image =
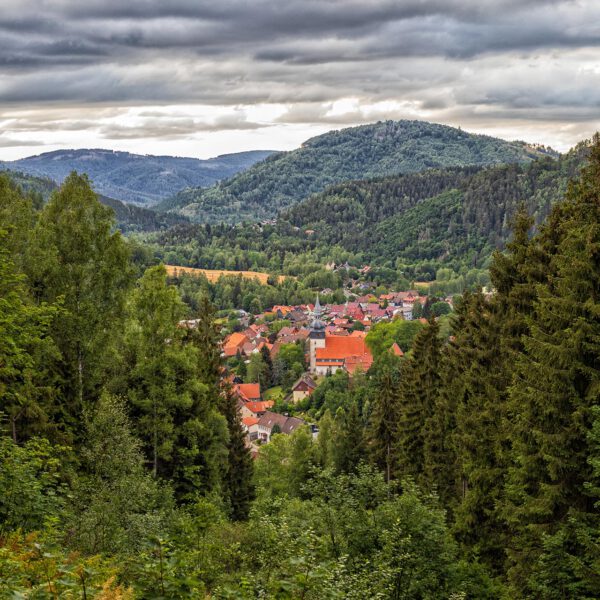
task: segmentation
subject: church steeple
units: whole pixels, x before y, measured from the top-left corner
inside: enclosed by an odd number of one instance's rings
[[[321,320],[322,310],[320,303],[319,296],[317,292],[317,296],[313,312],[313,320],[310,327],[310,338],[314,339],[325,338],[325,323]]]

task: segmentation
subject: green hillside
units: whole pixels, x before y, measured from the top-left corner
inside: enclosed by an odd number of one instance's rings
[[[348,262],[354,266],[369,264],[374,268],[369,276],[375,281],[401,286],[414,279],[434,280],[439,269],[449,269],[455,278],[473,269],[485,273],[494,250],[503,248],[511,233],[511,225],[518,208],[523,204],[539,225],[549,213],[552,206],[563,198],[570,179],[577,176],[586,154],[586,146],[582,144],[571,152],[555,159],[548,157],[525,164],[438,169],[400,176],[336,184],[283,212],[277,222],[266,224],[232,224],[204,225],[188,223],[159,233],[155,239],[157,251],[177,257],[178,263],[196,267],[250,269],[284,273],[301,277],[314,277],[314,281],[328,280],[322,267],[329,262]]]
[[[314,193],[320,192],[330,185],[349,180],[404,174],[435,168],[471,165],[485,166],[494,164],[528,162],[545,154],[555,155],[552,150],[541,147],[532,147],[520,142],[509,142],[488,136],[476,135],[447,126],[418,121],[387,121],[328,133],[311,139],[294,151],[275,154],[233,177],[206,189],[191,188],[184,190],[156,206],[160,210],[174,210],[200,222],[235,222],[260,220],[273,218],[280,210],[285,209]]]

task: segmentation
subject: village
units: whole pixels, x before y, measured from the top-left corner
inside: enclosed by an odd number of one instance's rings
[[[314,304],[293,306],[277,305],[268,311],[255,315],[240,311],[240,329],[227,334],[222,343],[222,356],[226,365],[227,379],[237,397],[241,420],[249,444],[255,453],[260,445],[269,442],[275,433],[288,434],[305,425],[309,425],[314,435],[318,433],[317,427],[302,418],[290,415],[290,407],[294,413],[314,392],[326,377],[342,371],[352,378],[368,371],[373,362],[373,354],[365,339],[372,328],[381,322],[427,320],[421,316],[429,299],[418,290],[382,294],[378,297],[371,294],[354,298],[343,304],[321,304],[318,294]],[[399,356],[403,356],[403,351],[397,343],[392,343],[388,350]],[[452,297],[443,300],[452,310]]]

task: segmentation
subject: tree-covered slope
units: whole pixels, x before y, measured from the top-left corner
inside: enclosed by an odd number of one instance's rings
[[[297,227],[301,236],[305,230],[315,230],[311,236],[317,244],[340,244],[349,250],[361,250],[369,260],[380,262],[402,258],[407,261],[426,260],[444,261],[457,258],[479,264],[487,258],[494,249],[502,247],[509,236],[512,218],[522,204],[538,223],[546,217],[552,205],[563,197],[569,180],[576,175],[582,163],[584,151],[582,146],[557,159],[544,158],[525,165],[514,164],[483,168],[445,169],[368,181],[350,182],[332,187],[297,205],[282,215],[282,219]]]
[[[101,149],[83,149],[50,152],[11,162],[0,163],[0,166],[40,177],[48,177],[60,183],[74,170],[88,175],[98,193],[130,203],[152,205],[186,187],[193,186],[205,187],[225,178],[230,177],[270,155],[271,151],[254,151],[223,155],[206,160],[191,158],[164,156],[140,155]]]
[[[101,203],[113,209],[118,226],[123,232],[144,231],[152,231],[167,228],[180,223],[184,223],[188,220],[179,215],[166,213],[158,213],[152,210],[124,202],[99,194],[98,197]],[[47,201],[53,192],[58,189],[58,184],[48,177],[38,177],[17,171],[4,171],[0,170],[0,174],[6,172],[12,181],[25,192],[37,196],[40,204]]]
[[[275,154],[231,178],[206,189],[186,189],[157,206],[163,210],[176,210],[200,222],[234,222],[272,218],[280,211],[333,184],[349,180],[404,174],[442,167],[528,162],[545,154],[555,154],[550,149],[528,146],[520,142],[510,142],[487,136],[471,134],[448,126],[418,121],[386,121],[327,133],[309,140],[294,151]]]

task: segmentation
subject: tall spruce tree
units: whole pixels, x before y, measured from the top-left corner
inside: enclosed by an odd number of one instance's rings
[[[500,346],[501,334],[501,321],[495,317],[492,305],[481,293],[471,294],[468,303],[468,311],[464,316],[463,329],[456,340],[460,348],[453,358],[463,363],[461,370],[456,373],[455,392],[455,427],[451,437],[456,460],[459,493],[454,511],[454,532],[463,546],[499,572],[504,562],[505,525],[498,507],[503,491],[504,480],[506,472],[505,423],[507,378]]]
[[[440,378],[439,374],[441,353],[441,341],[439,335],[439,325],[434,317],[430,317],[427,326],[418,333],[413,342],[411,355],[403,362],[399,395],[399,420],[395,448],[399,473],[403,476],[411,476],[420,481],[424,481],[425,455],[425,439],[428,434],[427,429],[434,412],[440,385]]]
[[[235,521],[247,520],[252,500],[255,498],[255,487],[253,481],[253,460],[248,446],[246,442],[246,435],[242,427],[240,412],[238,408],[238,398],[233,392],[230,386],[224,385],[222,392],[221,405],[221,411],[226,420],[229,434],[227,445],[227,463],[223,479],[223,492],[230,510],[230,516]]]
[[[512,467],[509,472],[505,513],[511,527],[512,538],[509,545],[510,581],[515,595],[534,597],[553,597],[540,592],[540,584],[549,570],[561,574],[559,594],[566,598],[591,598],[598,593],[598,578],[572,568],[575,557],[582,564],[589,564],[591,555],[598,553],[597,543],[588,543],[598,517],[593,498],[586,483],[594,477],[589,460],[593,407],[598,405],[600,398],[600,140],[597,134],[591,149],[589,166],[584,169],[580,181],[570,187],[565,202],[555,210],[553,220],[558,226],[555,230],[542,232],[538,243],[544,248],[554,248],[554,254],[550,254],[550,275],[545,283],[538,285],[534,312],[530,320],[530,333],[524,337],[524,351],[519,357],[516,368],[517,376],[511,390],[510,402],[514,414]],[[560,549],[548,555],[548,545],[553,543]]]
[[[167,285],[165,268],[161,265],[148,269],[140,280],[130,302],[130,318],[120,366],[120,376],[115,378],[112,385],[114,391],[126,396],[132,406],[132,416],[153,473],[172,480],[179,499],[192,500],[199,494],[219,487],[226,454],[227,429],[225,420],[218,410],[219,403],[217,351],[213,346],[216,334],[211,325],[211,315],[201,315],[197,331],[191,331],[178,325],[186,311],[175,287]]]
[[[372,410],[367,434],[369,454],[373,463],[385,473],[386,482],[390,481],[396,474],[395,446],[397,441],[397,435],[399,415],[399,408],[398,397],[400,381],[400,359],[391,352],[385,352],[379,357],[374,365]]]
[[[346,409],[341,408],[337,410],[335,421],[335,432],[332,452],[333,454],[333,461],[336,472],[352,473],[356,471],[360,462],[365,459],[365,429],[363,420],[360,414],[357,402],[353,401]]]

